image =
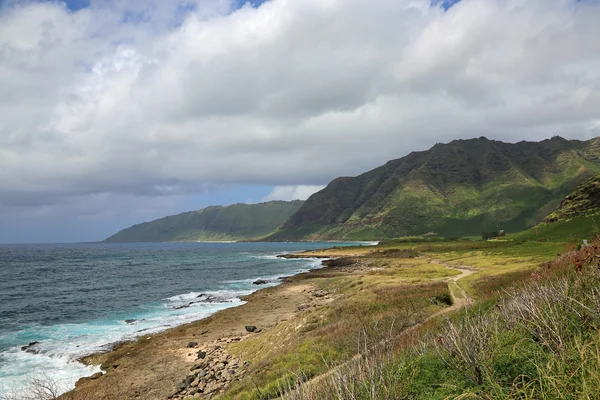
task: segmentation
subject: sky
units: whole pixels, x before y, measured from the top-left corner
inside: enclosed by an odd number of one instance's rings
[[[132,224],[211,205],[306,198],[336,177],[356,175],[417,150],[425,150],[436,143],[481,136],[503,141],[540,140],[556,135],[583,140],[600,134],[600,0],[278,0],[243,2],[234,0],[70,0],[66,1],[0,0],[0,243],[98,241]]]

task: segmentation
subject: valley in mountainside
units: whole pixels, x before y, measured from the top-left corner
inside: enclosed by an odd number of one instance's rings
[[[456,141],[445,144],[438,144],[426,151],[415,152],[356,177],[335,178],[327,187],[311,196],[268,240],[302,240],[323,239],[372,240],[413,235],[421,235],[431,232],[447,237],[478,235],[485,231],[505,230],[509,232],[517,232],[534,226],[555,210],[563,198],[579,184],[600,172],[600,137],[586,141],[568,140],[558,137],[538,142],[505,143],[482,138]]]
[[[249,240],[263,237],[272,232],[290,216],[299,209],[303,202],[298,200],[289,202],[283,201],[274,201],[257,204],[236,204],[228,206],[214,206],[195,211],[187,212],[135,225],[121,231],[105,240],[107,242],[164,242],[217,241]]]

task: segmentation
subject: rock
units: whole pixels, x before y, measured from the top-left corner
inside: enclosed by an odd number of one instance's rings
[[[246,331],[251,333],[256,331],[257,329],[257,327],[252,325],[249,325],[245,326]]]
[[[89,377],[89,379],[94,380],[95,380],[103,376],[103,373],[102,372],[98,372]]]
[[[126,318],[125,323],[129,324],[133,324],[133,323],[137,322],[137,319],[127,319]]]
[[[193,371],[205,368],[206,366],[206,364],[204,363],[198,363],[200,364],[196,364],[190,368],[190,371]]]
[[[224,371],[223,373],[223,377],[225,381],[229,381],[233,380],[234,374],[230,373],[230,371]]]
[[[311,307],[309,306],[311,305],[304,304],[300,304],[302,305],[298,305],[297,308],[298,311],[303,311]]]
[[[207,394],[214,392],[220,389],[220,387],[222,387],[219,383],[215,382],[212,382],[205,388],[204,393]]]
[[[21,350],[26,352],[34,354],[38,354],[39,353],[39,349],[35,348],[37,345],[41,343],[42,342],[36,341],[32,342],[31,342],[27,345],[21,347]]]
[[[186,385],[189,386],[190,386],[193,381],[195,380],[195,376],[193,375],[188,375],[190,376],[186,376],[185,381]]]
[[[194,348],[198,346],[198,343],[196,342],[191,341],[193,342],[189,342],[187,346],[189,348]]]
[[[208,303],[221,303],[227,300],[218,297],[206,294],[200,294],[196,297],[199,299],[201,299],[200,303],[201,302]]]
[[[197,354],[197,359],[204,359],[206,357],[207,353],[206,351],[198,351]]]
[[[252,283],[255,285],[264,285],[268,283],[268,281],[261,279],[257,280]]]

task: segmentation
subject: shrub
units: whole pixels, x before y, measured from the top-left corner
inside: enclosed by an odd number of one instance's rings
[[[431,299],[434,304],[452,306],[453,304],[453,300],[450,294],[451,293],[446,292],[436,296]]]

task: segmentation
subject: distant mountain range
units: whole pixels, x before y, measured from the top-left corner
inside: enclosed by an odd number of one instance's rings
[[[166,217],[149,222],[138,224],[123,230],[105,240],[107,242],[129,242],[220,241],[259,239],[271,233],[289,217],[301,207],[302,201],[273,201],[259,204],[237,204],[225,207],[219,206],[208,207],[198,211],[193,211]]]
[[[133,226],[106,239],[112,242],[239,240],[260,239],[271,241],[296,240],[373,240],[434,232],[445,237],[479,235],[483,232],[502,230],[516,232],[532,227],[553,213],[549,218],[564,218],[590,202],[598,199],[598,177],[600,170],[600,137],[586,141],[568,140],[558,137],[538,142],[505,143],[482,138],[456,141],[445,144],[437,144],[427,151],[415,152],[358,176],[338,178],[304,202],[271,202],[253,205],[238,204],[226,207],[211,207]],[[591,177],[586,186],[561,202],[571,191]]]
[[[340,239],[355,240],[379,239],[434,232],[446,237],[470,235],[478,235],[483,231],[505,230],[509,232],[521,231],[538,223],[557,208],[563,198],[582,182],[600,173],[600,137],[587,141],[568,140],[558,137],[538,142],[505,143],[482,138],[456,141],[445,144],[437,144],[427,151],[415,152],[356,177],[344,177],[333,180],[327,187],[311,196],[268,240]]]

